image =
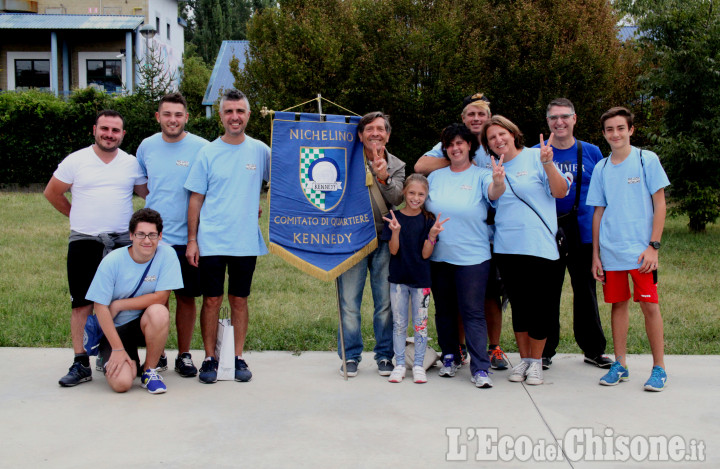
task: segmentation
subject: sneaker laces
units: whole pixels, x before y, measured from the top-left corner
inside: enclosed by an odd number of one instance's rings
[[[443,359],[443,365],[444,367],[449,368],[454,364],[454,356],[452,355],[446,355]]]
[[[180,359],[183,365],[189,367],[193,366],[192,359],[189,357],[185,356],[181,356]]]
[[[507,355],[502,350],[499,346],[497,346],[489,352],[491,352],[491,359],[493,358],[497,360],[502,360],[504,356],[507,359]]]
[[[146,383],[149,383],[150,381],[157,380],[163,381],[162,375],[158,374],[156,370],[157,369],[147,369],[144,374],[146,378]]]
[[[527,369],[527,377],[530,378],[542,379],[542,369],[541,364],[540,364],[536,362],[532,362]]]
[[[663,369],[662,368],[658,366],[654,366],[651,372],[651,379],[654,378],[660,379],[665,376],[663,375],[665,374]]]

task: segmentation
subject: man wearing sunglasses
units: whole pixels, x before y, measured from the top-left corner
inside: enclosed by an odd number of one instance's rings
[[[130,219],[129,228],[132,245],[112,251],[103,259],[89,288],[86,299],[93,302],[98,321],[104,333],[99,345],[99,352],[108,384],[115,392],[125,392],[130,389],[136,376],[141,376],[141,385],[153,394],[165,393],[166,387],[156,368],[168,337],[169,325],[169,312],[166,306],[171,290],[175,290],[183,287],[180,265],[175,250],[169,245],[158,245],[162,238],[163,222],[158,212],[147,207],[134,213]],[[146,360],[142,366],[138,355],[138,346],[146,346]]]
[[[573,103],[567,98],[558,98],[551,101],[547,108],[546,120],[553,137],[553,162],[572,184],[564,199],[556,199],[558,226],[564,229],[570,251],[567,257],[561,257],[562,269],[557,272],[557,280],[562,286],[566,267],[570,274],[573,296],[573,325],[576,342],[583,352],[585,362],[601,368],[609,368],[613,362],[605,355],[606,341],[599,317],[595,282],[591,272],[592,258],[592,220],[594,208],[586,205],[587,194],[593,170],[598,161],[602,160],[602,155],[598,147],[587,142],[576,140],[574,136],[574,129],[577,119]],[[557,304],[553,321],[549,328],[548,336],[543,353],[543,369],[549,369],[559,341],[560,321],[559,304]]]

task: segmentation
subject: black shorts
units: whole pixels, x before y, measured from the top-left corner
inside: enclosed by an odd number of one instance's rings
[[[146,346],[145,338],[140,325],[142,315],[137,318],[127,323],[120,326],[116,326],[116,330],[122,342],[126,352],[132,360],[136,362],[138,376],[142,374],[141,364],[138,353],[138,348]],[[98,358],[102,364],[103,370],[112,352],[112,348],[105,336],[103,336],[99,345],[99,349]]]
[[[199,259],[199,268],[203,295],[209,297],[216,297],[223,296],[224,292],[225,274],[227,266],[228,280],[228,294],[238,297],[249,297],[251,285],[256,263],[256,256],[201,256]]]
[[[200,280],[199,268],[190,265],[185,255],[187,246],[185,245],[174,245],[172,246],[176,253],[180,263],[183,282],[183,288],[175,290],[176,295],[188,297],[198,297],[202,295],[202,292]]]
[[[500,306],[503,286],[497,266],[496,258],[494,253],[491,253],[491,258],[487,285],[485,295],[486,300],[495,300]]]
[[[93,304],[93,302],[85,299],[87,292],[99,265],[103,257],[104,245],[98,241],[90,240],[79,240],[70,242],[68,246],[67,263],[67,271],[69,288],[72,308],[76,308]],[[128,239],[115,244],[114,249],[128,245],[132,242]]]

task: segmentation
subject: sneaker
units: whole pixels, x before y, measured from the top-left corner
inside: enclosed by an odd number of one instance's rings
[[[552,361],[551,357],[542,357],[542,370],[548,370],[551,365],[552,365]]]
[[[610,368],[613,362],[611,359],[604,355],[599,355],[593,358],[586,356],[584,358],[584,362],[590,364],[594,365],[599,368]]]
[[[526,372],[529,366],[528,362],[522,361],[512,369],[510,374],[507,379],[512,382],[523,382],[526,378]]]
[[[72,387],[84,382],[92,380],[92,370],[88,365],[87,367],[78,362],[74,362],[66,375],[59,380],[59,385],[63,387]]]
[[[162,377],[157,371],[157,369],[147,369],[142,375],[141,379],[141,383],[142,387],[147,389],[151,394],[156,394],[165,393],[167,390]]]
[[[346,362],[347,376],[349,377],[353,377],[357,376],[358,372],[358,365],[357,361],[353,360],[347,360]],[[342,376],[344,376],[343,366],[341,365],[339,371]]]
[[[166,354],[163,354],[160,358],[155,369],[158,372],[166,371],[168,368],[168,362]]]
[[[454,354],[446,354],[443,359],[442,365],[439,371],[439,376],[444,377],[454,377],[457,371],[460,367],[460,365],[454,361]]]
[[[488,354],[490,359],[491,368],[499,370],[503,370],[507,369],[508,365],[505,354],[500,347],[501,346],[496,346],[493,350],[488,350]]]
[[[96,363],[95,367],[96,371],[104,372],[103,362],[103,358],[101,356],[97,356],[95,364]]]
[[[541,385],[544,383],[543,376],[543,372],[541,363],[536,362],[532,362],[528,367],[525,373],[525,380],[526,384],[531,385]]]
[[[481,370],[476,373],[472,378],[471,376],[471,382],[473,382],[477,388],[489,388],[493,387],[492,381],[488,375],[488,372]]]
[[[187,352],[178,355],[175,361],[175,371],[180,374],[181,377],[195,377],[198,371],[194,364],[193,365],[191,354]]]
[[[644,385],[644,389],[647,391],[654,391],[658,392],[662,391],[665,387],[667,382],[667,375],[665,371],[662,367],[658,366],[654,366],[652,370],[651,375]]]
[[[469,357],[466,344],[460,344],[459,347],[459,352],[460,362],[463,364],[468,364],[469,362]]]
[[[203,383],[208,384],[215,383],[217,379],[218,361],[213,357],[207,357],[203,362],[199,371],[199,381]]]
[[[247,382],[251,380],[252,374],[244,360],[236,356],[235,361],[235,381],[242,382]]]
[[[600,379],[599,384],[607,386],[615,386],[620,382],[629,380],[629,370],[623,367],[619,361],[615,361],[611,366],[610,370]]]
[[[413,381],[416,383],[425,383],[427,382],[427,378],[426,371],[423,366],[414,366],[412,371],[413,373]]]
[[[400,383],[404,379],[406,371],[406,366],[402,365],[395,366],[390,375],[388,381],[392,383]]]
[[[378,372],[380,376],[389,376],[392,372],[394,368],[392,364],[392,361],[387,359],[382,359],[377,362],[378,368]]]

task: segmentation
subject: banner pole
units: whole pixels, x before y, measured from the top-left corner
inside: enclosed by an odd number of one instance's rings
[[[319,92],[317,95],[318,113],[321,119],[322,119],[322,110],[321,95]]]
[[[344,380],[348,380],[347,370],[347,366],[345,350],[344,339],[344,334],[342,318],[342,312],[341,308],[340,297],[339,281],[336,277],[335,281],[337,302],[338,306],[339,322],[339,331],[341,352],[343,373],[344,373]]]

